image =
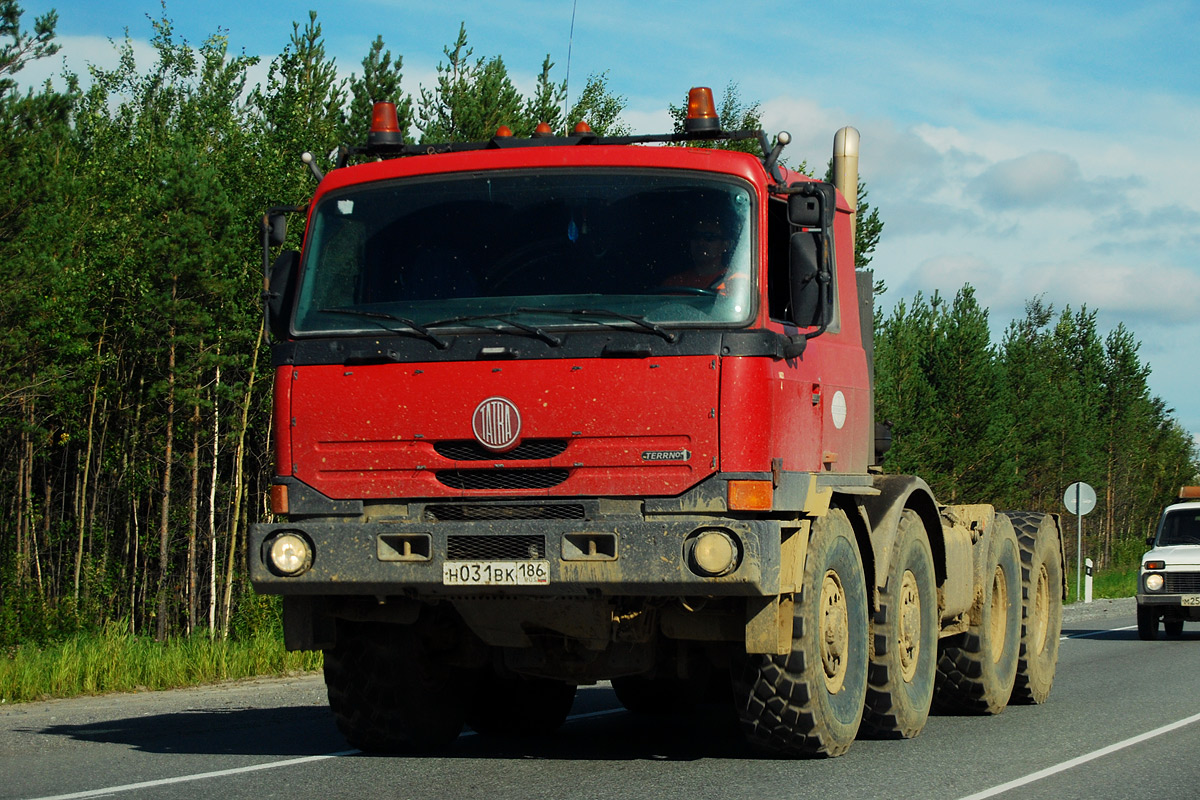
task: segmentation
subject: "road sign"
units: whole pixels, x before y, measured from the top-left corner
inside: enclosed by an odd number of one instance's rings
[[[1076,482],[1068,486],[1064,494],[1063,501],[1068,511],[1077,516],[1077,583],[1076,600],[1080,599],[1082,576],[1082,517],[1092,511],[1096,504],[1096,495],[1094,489],[1088,484],[1084,482]]]
[[[1063,497],[1063,502],[1070,513],[1079,516],[1087,515],[1095,508],[1097,499],[1094,489],[1088,484],[1084,482],[1076,482],[1067,487]]]

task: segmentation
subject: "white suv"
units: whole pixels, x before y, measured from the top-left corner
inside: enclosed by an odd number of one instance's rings
[[[1147,540],[1153,549],[1143,555],[1137,590],[1137,615],[1139,638],[1146,640],[1157,639],[1160,618],[1168,636],[1176,637],[1182,634],[1184,620],[1200,621],[1200,501],[1200,487],[1182,487],[1179,498],[1193,500],[1167,506],[1160,518],[1155,535]]]

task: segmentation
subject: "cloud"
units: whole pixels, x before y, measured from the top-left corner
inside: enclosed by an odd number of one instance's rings
[[[1200,275],[1191,269],[1167,264],[1122,261],[1081,260],[1050,262],[995,258],[968,251],[941,254],[923,261],[896,283],[904,297],[922,291],[927,295],[935,289],[952,296],[966,282],[973,286],[981,303],[1006,320],[1020,316],[1027,301],[1040,295],[1057,308],[1086,306],[1115,321],[1141,325],[1190,324],[1200,317]]]
[[[1082,206],[1095,209],[1111,207],[1121,202],[1118,190],[1140,185],[1138,179],[1127,179],[1121,182],[1111,179],[1086,180],[1078,160],[1063,153],[1041,150],[993,164],[966,185],[966,191],[986,208],[1004,211],[1041,208],[1052,205]]]

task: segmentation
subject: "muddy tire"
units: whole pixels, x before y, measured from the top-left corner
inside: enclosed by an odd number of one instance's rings
[[[445,665],[428,647],[415,626],[374,623],[354,623],[340,622],[336,646],[324,652],[324,672],[330,706],[339,730],[351,745],[366,752],[394,753],[433,750],[447,746],[458,737],[464,722],[466,694],[463,690],[464,671]]]
[[[947,713],[998,714],[1007,706],[1015,683],[1020,645],[1021,601],[1020,558],[1016,536],[1007,516],[996,514],[983,575],[982,597],[972,610],[967,632],[943,639],[940,646],[934,702],[935,709]]]
[[[1164,618],[1163,623],[1164,632],[1168,638],[1178,638],[1182,635],[1184,623],[1182,619],[1174,618]]]
[[[1043,704],[1050,694],[1056,670],[1062,623],[1062,602],[1063,568],[1058,528],[1051,515],[1031,512],[1006,512],[1017,535],[1021,560],[1021,582],[1022,618],[1020,651],[1012,702],[1027,704]]]
[[[1137,619],[1138,635],[1141,640],[1150,641],[1157,640],[1158,636],[1160,614],[1156,610],[1150,607],[1139,604],[1137,607]]]
[[[788,656],[751,654],[734,666],[733,682],[734,701],[743,735],[751,745],[775,754],[790,756],[837,756],[847,751],[858,731],[863,712],[869,655],[867,594],[862,561],[851,525],[843,510],[833,509],[814,522],[804,567],[802,589],[795,599],[792,651]]]
[[[936,670],[938,630],[938,602],[933,558],[924,525],[915,511],[906,510],[901,517],[891,555],[885,584],[877,590],[879,610],[873,614],[870,661],[865,708],[860,735],[872,738],[913,738],[921,732],[928,718],[933,695]]]
[[[576,692],[576,685],[548,679],[517,676],[498,676],[490,669],[472,676],[475,680],[475,692],[465,717],[466,723],[479,734],[492,737],[532,737],[549,735],[560,727],[570,712]]]

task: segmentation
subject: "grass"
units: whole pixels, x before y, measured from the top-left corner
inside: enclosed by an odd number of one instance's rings
[[[1112,568],[1093,573],[1093,598],[1118,598],[1133,597],[1136,593],[1139,566]],[[1073,566],[1067,572],[1068,591],[1067,604],[1081,600],[1076,594],[1076,589],[1079,579],[1077,567]],[[1082,575],[1082,582],[1086,584],[1086,575]],[[1080,587],[1086,591],[1086,585]]]
[[[21,645],[0,657],[0,704],[103,693],[169,689],[240,678],[277,675],[321,669],[321,653],[287,652],[277,633],[262,633],[241,641],[227,640],[210,641],[205,635],[172,639],[160,644],[152,638],[110,631],[105,633],[80,635],[45,647]]]

